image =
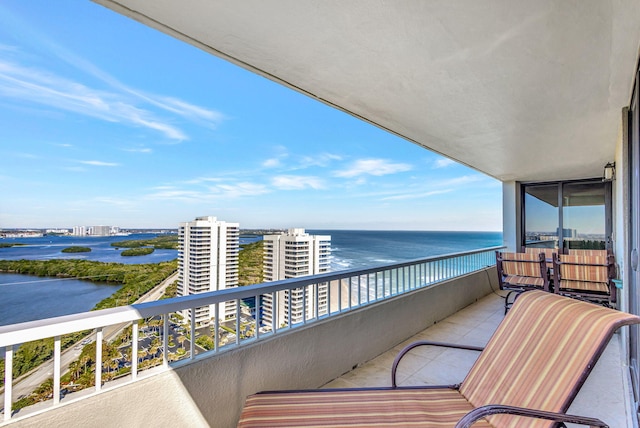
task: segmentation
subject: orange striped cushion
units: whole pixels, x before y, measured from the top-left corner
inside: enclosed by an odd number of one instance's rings
[[[526,247],[524,252],[531,254],[537,254],[541,253],[545,254],[545,259],[552,259],[553,252],[554,253],[558,253],[558,249],[556,248],[542,248],[530,247]]]
[[[608,262],[606,257],[592,256],[574,256],[566,255],[561,257],[560,275],[563,280],[590,281],[599,282],[607,282],[609,271],[607,264]]]
[[[502,404],[565,413],[577,389],[599,356],[599,347],[605,345],[619,325],[634,322],[640,322],[639,317],[588,303],[540,291],[530,291],[521,295],[498,328],[471,370],[460,388],[461,393],[476,407],[491,404]],[[494,427],[532,428],[552,426],[552,422],[526,418],[495,415],[487,418]]]
[[[324,427],[328,426],[343,427],[412,427],[453,428],[456,422],[474,408],[454,389],[382,389],[375,390],[336,391],[322,390],[307,392],[275,392],[252,395],[247,398],[238,426],[243,428],[260,427]],[[475,424],[473,428],[487,428],[491,426],[482,420]]]
[[[519,262],[503,261],[503,272],[508,275],[526,276],[533,277],[541,277],[540,262],[533,263],[529,262],[525,263],[523,262]]]
[[[607,255],[607,250],[589,250],[573,249],[569,249],[568,252],[569,255],[573,255],[592,256],[597,256],[606,257]]]
[[[539,287],[543,287],[545,281],[541,277],[537,277],[519,276],[511,275],[504,278],[503,282],[512,285],[521,285]]]
[[[607,282],[591,282],[581,281],[565,280],[561,280],[559,285],[559,289],[562,290],[566,289],[571,290],[576,290],[598,292],[609,294],[610,290]]]

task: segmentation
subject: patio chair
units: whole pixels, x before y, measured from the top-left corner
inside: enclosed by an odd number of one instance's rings
[[[531,290],[536,290],[550,291],[549,276],[549,272],[547,266],[545,253],[540,252],[532,253],[522,253],[504,252],[496,251],[496,265],[499,285],[499,289],[508,291],[505,301],[505,315],[511,306],[520,293]]]
[[[617,300],[617,289],[612,281],[615,276],[615,264],[613,255],[609,253],[608,255],[602,256],[574,255],[554,255],[554,291],[558,294],[590,301],[596,303],[615,304]]]
[[[535,247],[524,247],[523,245],[521,252],[533,254],[536,254],[543,253],[548,261],[552,261],[552,254],[558,252],[558,248]]]
[[[531,291],[522,294],[501,323],[461,384],[440,386],[397,386],[395,372],[403,356],[416,347],[426,345],[447,346],[478,351],[482,348],[426,342],[418,342],[405,348],[393,362],[391,387],[351,389],[332,389],[264,392],[248,396],[239,421],[238,427],[375,426],[393,427],[410,426],[464,428],[468,427],[521,428],[557,427],[567,422],[606,428],[605,422],[592,418],[565,414],[614,333],[621,326],[640,323],[640,317],[589,303],[541,291]]]
[[[612,253],[608,250],[585,249],[566,249],[566,254],[570,255],[591,256],[595,256],[606,257]]]

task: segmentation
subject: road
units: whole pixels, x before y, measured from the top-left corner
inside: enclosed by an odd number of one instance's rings
[[[20,378],[14,382],[12,389],[12,396],[14,401],[19,397],[28,395],[46,380],[53,377],[53,360],[49,360]],[[177,279],[178,273],[176,272],[167,278],[157,286],[138,299],[135,303],[140,303],[158,300],[170,284]],[[82,344],[76,344],[72,347],[69,347],[61,353],[61,370],[62,374],[67,372],[70,364],[80,356],[82,349]],[[129,324],[121,324],[119,325],[109,326],[104,328],[103,333],[104,340],[108,341],[113,340],[118,333]],[[0,396],[0,406],[4,408],[4,387]],[[95,342],[95,332],[85,338]]]

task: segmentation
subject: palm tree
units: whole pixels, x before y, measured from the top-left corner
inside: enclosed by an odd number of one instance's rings
[[[184,349],[184,343],[186,339],[186,337],[182,335],[181,334],[178,338],[178,341],[181,346],[182,349]]]
[[[138,361],[140,365],[142,362],[148,354],[148,353],[147,349],[143,348],[142,348],[138,350]]]

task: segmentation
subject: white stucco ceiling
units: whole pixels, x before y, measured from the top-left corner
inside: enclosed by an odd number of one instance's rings
[[[621,127],[621,109],[629,103],[640,40],[640,0],[617,1],[613,0],[398,0],[394,1],[352,0],[225,1],[217,0],[95,0],[101,4],[397,134],[413,142],[502,180],[522,181],[600,177],[604,164],[614,159],[615,146]]]

